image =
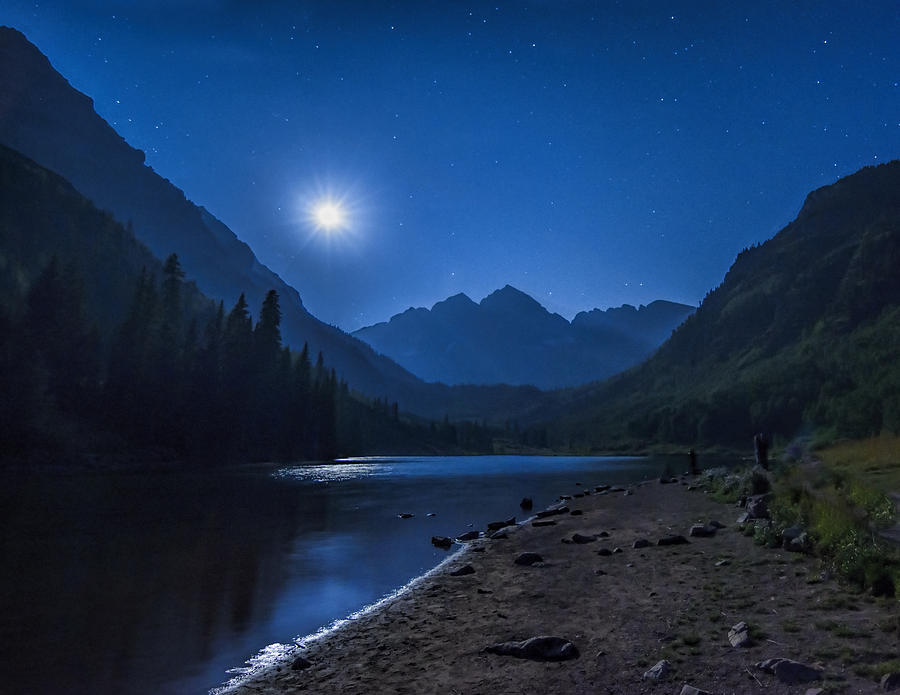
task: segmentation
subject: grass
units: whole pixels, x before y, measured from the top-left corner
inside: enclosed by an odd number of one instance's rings
[[[900,492],[900,434],[884,433],[880,436],[861,440],[845,441],[839,442],[817,452],[818,455],[828,468],[852,474],[871,487],[890,492]]]

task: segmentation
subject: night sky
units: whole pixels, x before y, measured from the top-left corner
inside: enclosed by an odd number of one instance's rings
[[[900,157],[900,3],[889,2],[589,2],[558,0],[506,3],[456,2],[157,0],[140,1],[2,0],[0,22],[22,30],[74,86],[94,98],[96,110],[134,146],[146,151],[148,164],[229,225],[265,263],[298,289],[307,307],[321,319],[351,330],[462,291],[476,300],[509,282],[570,319],[579,310],[664,298],[695,304],[719,282],[740,249],[768,238],[795,216],[807,192],[869,164]],[[328,196],[344,202],[348,226],[330,234],[310,223],[308,206]]]

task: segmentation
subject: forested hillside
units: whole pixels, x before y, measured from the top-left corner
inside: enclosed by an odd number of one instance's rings
[[[553,444],[581,448],[638,448],[660,444],[746,444],[756,431],[770,432],[783,439],[814,431],[830,437],[858,437],[900,427],[900,161],[862,170],[810,194],[796,219],[769,241],[740,253],[720,286],[709,293],[699,308],[647,362],[596,387],[567,392],[567,408],[547,427]]]
[[[292,351],[282,341],[279,295],[270,289],[254,318],[243,294],[231,308],[204,297],[186,277],[174,253],[162,264],[131,233],[95,207],[63,179],[8,148],[0,147],[0,374],[0,458],[97,454],[122,458],[190,458],[216,461],[318,458],[377,451],[489,451],[490,438],[480,426],[418,423],[401,420],[396,404],[357,397],[326,363],[327,356]]]

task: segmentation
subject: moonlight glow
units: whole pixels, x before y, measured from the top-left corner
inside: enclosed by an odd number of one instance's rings
[[[347,226],[347,215],[345,210],[339,203],[329,200],[322,200],[315,203],[312,207],[311,212],[312,218],[317,228],[321,229],[328,232],[334,232]]]

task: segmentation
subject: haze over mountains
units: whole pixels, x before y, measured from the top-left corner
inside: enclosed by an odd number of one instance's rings
[[[411,308],[385,322],[357,330],[353,334],[423,379],[451,384],[530,384],[547,389],[578,385],[605,378],[628,368],[651,354],[695,308],[690,306],[661,300],[639,308],[628,305],[604,311],[598,309],[580,313],[570,322],[558,314],[551,313],[526,293],[508,285],[476,303],[462,292],[436,304],[431,308]]]

